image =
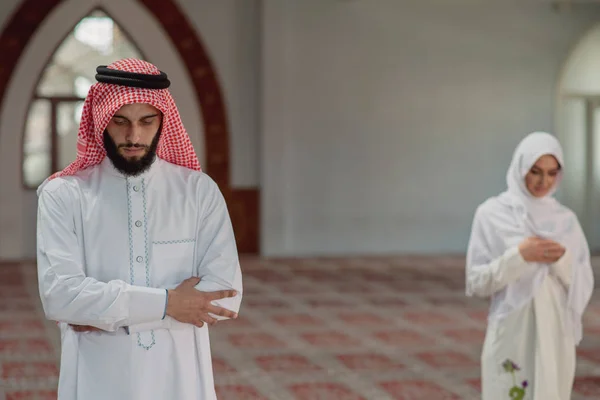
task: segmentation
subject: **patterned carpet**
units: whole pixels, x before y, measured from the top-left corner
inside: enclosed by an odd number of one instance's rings
[[[394,257],[380,258],[259,260],[243,258],[245,296],[239,320],[223,322],[211,331],[216,384],[219,400],[272,399],[323,400],[393,399],[412,400],[479,399],[479,357],[485,329],[486,302],[464,298],[463,260],[459,258]],[[56,399],[58,339],[56,326],[44,320],[38,298],[34,265],[0,265],[0,400]],[[586,337],[579,350],[577,377],[573,399],[600,399],[600,295],[597,291],[586,317]]]

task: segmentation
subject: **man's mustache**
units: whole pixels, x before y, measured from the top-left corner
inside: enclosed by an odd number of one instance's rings
[[[146,149],[150,147],[148,145],[138,144],[126,143],[128,144],[122,144],[117,147],[120,148],[142,148]]]

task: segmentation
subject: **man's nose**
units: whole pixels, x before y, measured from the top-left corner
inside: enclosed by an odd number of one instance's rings
[[[128,130],[126,138],[127,142],[134,144],[136,144],[140,141],[141,135],[141,128],[134,125]]]

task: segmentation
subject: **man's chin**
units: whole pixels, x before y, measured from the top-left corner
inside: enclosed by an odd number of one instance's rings
[[[124,158],[126,160],[132,162],[134,162],[138,161],[144,157],[147,153],[147,151],[142,151],[132,154],[127,153],[129,152],[123,151],[119,151],[120,156]]]
[[[127,161],[132,163],[139,162],[142,158],[144,156],[128,156],[122,155],[123,159]]]

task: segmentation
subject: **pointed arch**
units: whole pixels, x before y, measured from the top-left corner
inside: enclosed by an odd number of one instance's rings
[[[173,0],[133,0],[146,8],[163,28],[171,42],[178,52],[194,89],[204,129],[204,145],[206,156],[202,166],[219,185],[229,205],[240,253],[255,253],[259,251],[258,236],[258,189],[233,190],[230,186],[229,131],[225,106],[217,74],[203,45],[189,21]],[[20,4],[0,36],[0,51],[3,55],[3,62],[0,66],[0,111],[5,105],[7,90],[11,79],[28,44],[38,28],[56,7],[67,0],[24,0]]]
[[[36,189],[46,177],[66,167],[75,160],[79,116],[87,93],[94,80],[95,66],[108,64],[117,59],[130,57],[148,59],[123,27],[104,8],[98,7],[91,11],[74,24],[47,59],[42,73],[38,76],[23,126],[21,175],[25,189]]]
[[[600,213],[597,206],[600,196],[598,191],[600,187],[600,79],[600,53],[598,46],[600,42],[600,24],[596,24],[587,30],[572,47],[568,55],[564,60],[556,86],[556,104],[555,121],[557,134],[563,146],[566,167],[563,187],[559,194],[561,201],[574,210],[580,219],[592,252],[600,252],[600,231],[599,227]]]

